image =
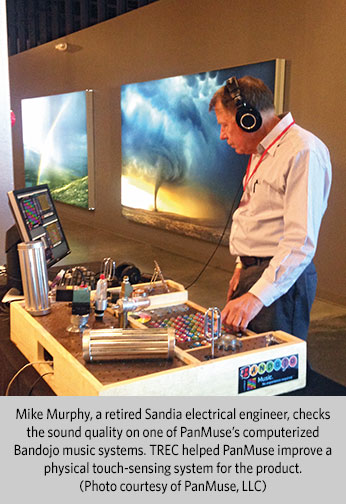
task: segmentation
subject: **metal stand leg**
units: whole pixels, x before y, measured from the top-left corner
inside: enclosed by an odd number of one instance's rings
[[[209,342],[211,341],[211,357],[213,360],[214,356],[214,340],[219,338],[221,331],[221,313],[218,307],[209,308],[205,313],[204,320],[204,335],[205,339]]]

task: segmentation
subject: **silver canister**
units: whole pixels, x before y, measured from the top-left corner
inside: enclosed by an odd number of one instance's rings
[[[25,303],[25,308],[32,316],[41,316],[50,313],[51,309],[48,295],[49,291],[47,266],[45,256],[44,246],[41,240],[18,244],[18,251],[22,281]]]
[[[83,348],[83,359],[88,362],[125,359],[151,359],[155,358],[168,359],[172,359],[174,355],[175,339],[175,332],[173,328],[152,328],[143,330],[135,329],[88,329],[84,331],[82,344]]]

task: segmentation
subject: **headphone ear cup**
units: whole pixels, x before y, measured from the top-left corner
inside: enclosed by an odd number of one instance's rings
[[[131,284],[136,284],[140,283],[141,278],[141,274],[139,269],[136,266],[132,265],[124,269],[122,273],[121,278],[123,280],[124,276],[128,276]]]
[[[124,262],[124,263],[119,264],[115,269],[115,274],[119,281],[121,281],[123,276],[123,272],[127,267],[132,266],[132,265],[133,264]]]
[[[260,114],[257,109],[243,105],[239,107],[236,113],[236,121],[238,125],[243,131],[251,133],[257,131],[261,127],[262,123],[262,118]]]
[[[119,281],[120,282],[123,280],[124,276],[128,276],[129,278],[130,283],[133,284],[140,283],[141,279],[141,275],[140,271],[134,264],[130,263],[121,263],[115,270],[115,274]]]

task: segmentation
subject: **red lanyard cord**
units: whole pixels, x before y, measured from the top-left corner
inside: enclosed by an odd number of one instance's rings
[[[281,137],[295,124],[295,120],[293,120],[273,141],[265,150],[261,156],[253,171],[250,176],[250,167],[252,159],[252,155],[251,155],[247,166],[243,188],[244,192],[246,188],[248,184],[248,183],[257,170],[263,160],[263,159],[273,145],[280,140]]]

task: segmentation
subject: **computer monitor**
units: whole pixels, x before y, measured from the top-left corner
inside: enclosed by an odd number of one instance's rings
[[[44,244],[47,266],[50,267],[71,252],[61,224],[52,198],[47,184],[37,186],[8,192],[9,201],[15,220],[20,239],[25,242],[31,241],[42,240]],[[17,243],[15,235],[12,230],[11,237],[6,245],[6,253],[16,253],[16,247]]]

